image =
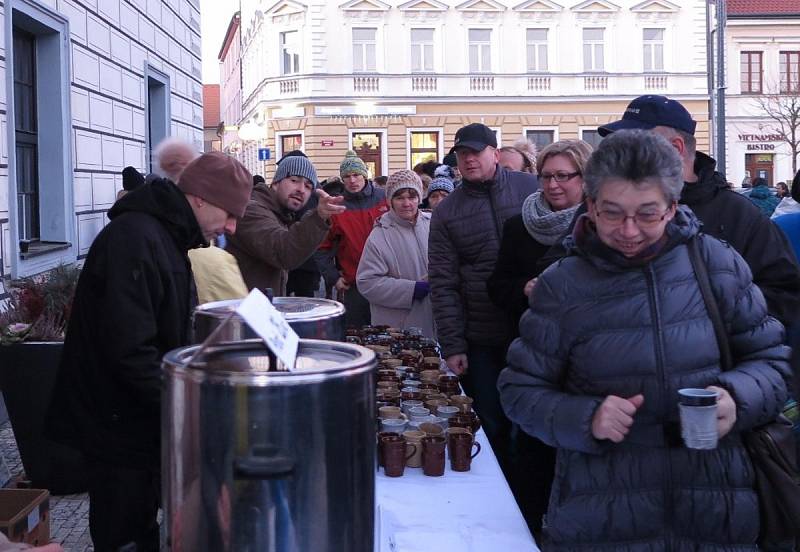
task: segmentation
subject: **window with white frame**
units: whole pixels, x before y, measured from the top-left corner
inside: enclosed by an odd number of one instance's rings
[[[604,28],[583,28],[583,47],[584,71],[604,71]]]
[[[439,131],[423,131],[411,131],[409,138],[410,143],[409,148],[411,167],[413,168],[418,164],[433,160],[437,160],[439,156]]]
[[[300,56],[299,31],[287,31],[280,33],[281,69],[281,74],[286,75],[300,73]]]
[[[554,142],[555,138],[555,131],[547,129],[529,129],[525,131],[525,135],[528,141],[533,143],[537,146],[537,151],[541,151],[546,146]]]
[[[595,149],[598,147],[603,138],[596,129],[582,129],[581,132],[581,139],[591,145]]]
[[[528,72],[543,72],[548,70],[548,29],[526,29],[526,35],[527,57],[527,68]]]
[[[411,29],[411,68],[412,72],[432,72],[434,69],[434,29]]]
[[[656,71],[664,71],[664,29],[645,28],[643,31],[643,68],[645,72]]]
[[[376,71],[376,28],[352,28],[353,68],[354,72],[372,72]]]
[[[469,69],[471,73],[491,72],[491,29],[469,29],[468,34],[469,43],[468,47],[469,53]]]

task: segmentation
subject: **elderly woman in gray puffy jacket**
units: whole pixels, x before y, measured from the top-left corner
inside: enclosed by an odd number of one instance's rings
[[[357,271],[357,287],[370,304],[372,325],[383,324],[403,329],[419,327],[425,336],[435,338],[435,332],[431,301],[429,296],[430,288],[427,278],[428,268],[428,243],[431,214],[418,210],[422,192],[422,182],[417,174],[409,170],[401,170],[391,175],[386,182],[386,195],[390,203],[390,210],[378,219],[366,242]]]
[[[676,205],[683,185],[681,160],[665,139],[645,131],[620,131],[605,139],[591,158],[584,174],[588,212],[579,219],[567,244],[570,255],[541,274],[520,324],[520,335],[508,352],[508,365],[497,382],[506,414],[527,432],[558,449],[555,476],[546,519],[546,550],[605,551],[731,551],[758,550],[759,514],[752,467],[741,440],[741,432],[774,419],[787,397],[788,349],[782,345],[784,332],[780,323],[768,315],[764,299],[743,259],[730,246],[699,232],[699,223],[690,210]],[[711,388],[719,393],[717,415],[720,440],[715,450],[686,449],[678,436],[678,388]],[[728,334],[736,367],[722,373],[719,350],[688,254],[687,241],[697,239]]]

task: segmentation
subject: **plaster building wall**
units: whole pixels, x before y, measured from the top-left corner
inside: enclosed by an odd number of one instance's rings
[[[500,143],[510,143],[524,134],[541,145],[560,138],[580,137],[594,142],[596,126],[619,117],[630,99],[644,93],[666,94],[686,102],[699,124],[698,140],[705,150],[708,144],[705,2],[696,0],[674,3],[667,0],[623,1],[590,0],[559,3],[549,0],[507,3],[494,0],[382,2],[378,0],[354,0],[347,2],[241,0],[242,69],[242,117],[235,125],[256,124],[265,128],[267,139],[226,144],[253,171],[271,175],[275,161],[287,148],[301,146],[317,165],[322,177],[334,175],[347,148],[356,148],[376,171],[385,174],[408,167],[428,155],[440,158],[448,151],[457,128],[470,121],[482,121],[497,130]],[[269,147],[272,155],[268,162],[258,162],[257,147]]]
[[[18,277],[46,271],[61,262],[72,262],[85,256],[94,238],[107,222],[106,214],[122,186],[120,172],[127,164],[149,173],[152,147],[164,136],[173,135],[186,139],[202,150],[202,104],[199,0],[6,0],[0,8],[3,32],[0,45],[0,276]]]

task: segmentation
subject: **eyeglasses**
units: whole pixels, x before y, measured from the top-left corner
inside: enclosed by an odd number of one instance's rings
[[[558,172],[556,173],[541,173],[539,176],[540,180],[547,181],[552,179],[558,182],[562,183],[567,181],[582,174],[579,172],[574,172],[570,173],[562,172]]]
[[[611,225],[618,226],[623,225],[628,218],[632,219],[635,225],[641,228],[652,227],[663,221],[671,210],[671,206],[662,213],[649,211],[645,212],[638,212],[633,215],[627,215],[621,211],[612,210],[596,211],[597,217],[603,221]]]

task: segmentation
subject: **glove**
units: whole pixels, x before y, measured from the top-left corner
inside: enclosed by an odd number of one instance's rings
[[[415,283],[413,295],[413,300],[421,300],[425,298],[430,292],[430,286],[429,282],[425,281],[417,281]]]

